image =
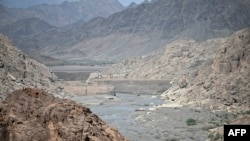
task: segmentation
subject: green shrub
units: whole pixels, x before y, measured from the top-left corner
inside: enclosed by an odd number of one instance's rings
[[[247,114],[250,115],[250,110],[246,110],[248,111],[243,112],[243,114]]]
[[[53,83],[55,83],[55,81],[52,77],[48,77],[49,80]]]
[[[194,125],[196,125],[196,120],[191,118],[190,118],[186,120],[186,124],[189,126]]]

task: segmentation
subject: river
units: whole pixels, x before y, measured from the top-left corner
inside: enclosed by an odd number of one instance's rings
[[[160,97],[160,95],[154,95],[144,94],[138,95],[126,93],[117,93],[116,96],[108,95],[104,94],[100,95],[82,96],[77,96],[72,99],[90,108],[93,113],[97,115],[108,124],[112,126],[117,128],[122,134],[132,141],[191,141],[195,140],[199,141],[208,139],[208,134],[207,130],[215,127],[221,125],[225,122],[223,117],[227,116],[227,118],[233,118],[233,116],[226,113],[220,112],[216,113],[208,110],[196,108],[186,107],[173,107],[153,108],[164,103],[164,102]],[[193,118],[197,121],[197,125],[187,126],[186,121],[189,118]]]

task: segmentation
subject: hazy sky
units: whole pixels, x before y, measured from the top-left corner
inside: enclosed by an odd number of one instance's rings
[[[119,0],[124,6],[128,6],[131,2],[136,2],[137,4],[143,2],[145,0]]]

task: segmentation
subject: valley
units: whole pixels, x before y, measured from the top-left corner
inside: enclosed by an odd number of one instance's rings
[[[23,140],[27,141],[40,140],[48,140],[52,141],[63,140],[111,141],[224,141],[224,125],[230,125],[237,124],[250,125],[250,2],[245,0],[147,0],[137,5],[135,0],[128,6],[123,6],[119,0],[76,0],[70,1],[58,0],[53,4],[47,1],[39,0],[39,5],[27,0],[25,1],[33,6],[17,5],[21,7],[7,7],[8,3],[0,0],[0,127],[0,141]],[[14,5],[16,0],[10,0],[10,4]]]
[[[248,52],[250,35],[249,28],[235,33],[229,37],[210,40],[200,43],[188,40],[175,41],[167,46],[165,52],[161,52],[148,57],[139,57],[106,67],[94,66],[90,67],[76,66],[54,67],[54,71],[56,69],[72,72],[71,77],[75,73],[88,71],[89,75],[85,81],[61,81],[66,91],[77,95],[72,99],[91,108],[93,112],[99,116],[110,125],[117,127],[122,134],[132,140],[204,140],[219,140],[223,139],[223,134],[221,128],[223,125],[231,122],[236,119],[243,117],[247,119],[245,124],[249,124],[249,116],[242,111],[248,111],[249,86],[249,81],[247,76],[242,82],[238,81],[242,88],[236,94],[240,93],[242,96],[229,96],[226,92],[219,96],[228,96],[222,102],[218,102],[219,99],[212,96],[213,89],[217,89],[217,91],[223,91],[218,84],[214,86],[215,81],[208,86],[204,83],[200,84],[195,81],[203,81],[198,78],[204,76],[199,72],[204,72],[208,74],[212,73],[218,82],[225,81],[230,81],[232,85],[237,80],[235,75],[240,77],[248,74]],[[220,47],[228,51],[223,58],[232,57],[231,54],[237,56],[240,50],[244,52],[243,58],[239,59],[241,66],[232,66],[231,71],[227,71],[225,64],[216,69],[216,64],[220,63]],[[228,103],[232,97],[246,104],[239,105],[236,101],[229,105]],[[195,125],[188,126],[187,119],[191,119],[195,121]],[[166,69],[158,67],[163,65],[167,62]],[[228,58],[228,63],[233,63],[232,58]],[[190,74],[187,72],[194,72],[195,69],[197,74]],[[184,73],[188,74],[184,80],[183,77]],[[222,83],[228,88],[231,85]],[[223,76],[230,74],[227,79]],[[177,68],[176,63],[178,63],[180,68]],[[191,91],[192,87],[198,87]],[[213,60],[208,63],[207,60]],[[199,85],[205,85],[200,88]],[[212,48],[218,46],[219,48]],[[210,48],[204,48],[210,46]],[[195,92],[199,91],[203,93]]]
[[[129,139],[135,141],[142,141],[140,140],[149,141],[184,140],[206,140],[211,133],[207,130],[221,126],[225,123],[235,118],[235,114],[224,111],[219,111],[213,112],[209,110],[197,107],[185,107],[174,102],[164,102],[164,97],[161,92],[170,88],[169,81],[165,80],[135,80],[131,79],[121,80],[101,80],[98,82],[93,82],[87,85],[85,80],[78,81],[71,77],[71,80],[62,80],[65,76],[61,77],[58,75],[60,85],[68,92],[76,95],[71,99],[81,104],[90,108],[93,113],[98,115],[102,119],[111,126],[115,127],[124,135]],[[70,75],[78,74],[78,72],[95,72],[105,68],[106,69],[111,68],[109,67],[71,66],[73,67],[65,66],[59,66],[57,67],[51,67],[52,71],[67,71]],[[185,121],[190,118],[197,120],[197,125],[190,126],[189,127]]]

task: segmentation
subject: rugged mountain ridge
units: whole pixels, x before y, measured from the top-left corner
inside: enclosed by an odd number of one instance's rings
[[[49,94],[39,89],[34,89],[27,88],[15,91],[7,96],[7,97],[0,105],[0,141],[15,140],[23,140],[27,141],[42,140],[51,140],[49,141],[63,140],[67,141],[74,140],[80,140],[103,141],[126,141],[126,139],[115,129],[109,126],[105,123],[99,118],[90,111],[90,109],[85,107],[70,100],[56,98]]]
[[[37,34],[41,34],[42,32],[46,32],[47,30],[51,30],[55,27],[38,18],[37,18],[34,17],[26,19],[17,21],[13,23],[6,25],[2,27],[1,27],[0,31],[5,35],[9,37],[14,39],[19,38],[25,38],[29,37],[34,36]]]
[[[175,101],[184,105],[197,105],[216,110],[220,109],[225,110],[247,110],[249,107],[249,95],[250,89],[249,85],[250,65],[250,29],[248,28],[237,32],[226,38],[214,39],[199,43],[189,39],[175,41],[167,45],[164,50],[154,55],[147,57],[139,57],[134,59],[130,59],[118,64],[112,66],[112,69],[101,72],[96,79],[166,79],[171,81],[172,87],[163,94],[164,98],[171,101]]]
[[[56,80],[56,76],[45,66],[41,64],[36,61],[31,59],[26,55],[12,45],[11,41],[6,37],[4,35],[0,34],[0,80],[1,84],[0,89],[0,101],[4,99],[5,98],[7,94],[14,90],[24,88],[24,87],[39,88],[44,89],[58,97],[69,97],[70,95],[66,93],[60,88],[57,86],[55,80]]]
[[[146,55],[150,55],[164,47],[165,44],[180,38],[190,38],[197,41],[201,41],[217,37],[225,37],[236,31],[250,26],[250,3],[245,0],[224,0],[220,1],[216,0],[209,1],[203,0],[199,1],[193,0],[178,0],[174,1],[158,0],[157,1],[145,2],[135,7],[131,7],[116,13],[106,18],[100,17],[95,18],[84,24],[76,23],[79,26],[66,30],[61,30],[55,29],[32,36],[28,36],[25,38],[13,38],[15,35],[9,35],[17,46],[26,52],[32,52],[38,50],[44,56],[49,56],[53,58],[64,60],[73,60],[81,62],[91,59],[94,60],[109,60],[107,61],[122,60],[131,57]],[[73,52],[82,52],[82,54],[76,54]]]
[[[38,54],[39,46],[36,45],[38,44],[42,45],[40,46],[47,45],[47,41],[52,37],[48,36],[42,39],[38,38],[34,38],[43,34],[52,33],[58,33],[63,30],[62,28],[58,28],[49,24],[45,21],[42,20],[38,18],[32,17],[33,18],[29,18],[17,21],[4,26],[0,27],[0,32],[11,39],[12,39],[12,42],[16,45],[22,50],[24,50],[25,48],[26,53],[30,53],[31,52],[34,54]],[[32,37],[32,40],[29,40],[27,43],[26,39],[31,39]]]
[[[43,55],[47,55],[62,59],[75,58],[82,58],[79,56],[70,55],[71,50],[80,50],[87,54],[87,58],[99,59],[122,59],[140,55],[148,55],[162,48],[165,44],[177,39],[186,37],[200,41],[206,40],[211,38],[227,36],[236,31],[250,26],[250,7],[249,3],[244,0],[224,0],[220,1],[216,0],[209,1],[205,0],[198,1],[194,0],[178,0],[174,1],[159,0],[149,3],[144,3],[133,8],[129,8],[120,12],[115,13],[107,18],[96,18],[83,25],[78,28],[66,31],[62,34],[57,34],[60,36],[55,36],[49,40],[47,45],[42,46],[38,44],[42,49],[41,51]],[[69,56],[66,58],[60,55],[60,51],[68,52]],[[41,35],[38,39],[43,39],[47,35]],[[27,39],[27,42],[31,39]]]
[[[108,0],[110,1],[102,0],[82,0],[80,1],[70,2],[66,2],[59,4],[55,4],[51,5],[47,4],[42,4],[26,8],[9,8],[2,6],[1,7],[1,12],[0,16],[1,20],[0,25],[5,25],[21,20],[34,17],[45,21],[51,25],[60,27],[64,26],[68,26],[79,21],[81,21],[81,23],[88,21],[93,18],[100,16],[102,17],[106,17],[110,15],[123,9],[123,6],[116,0]]]
[[[42,3],[53,4],[59,4],[64,2],[65,0],[52,0],[54,1],[48,0],[35,0],[37,1],[31,0],[22,0],[22,3],[18,3],[21,1],[17,0],[1,0],[1,2],[0,3],[5,6],[8,7],[24,8],[30,7],[36,5],[38,5]],[[76,0],[66,0],[68,1],[78,1]]]

